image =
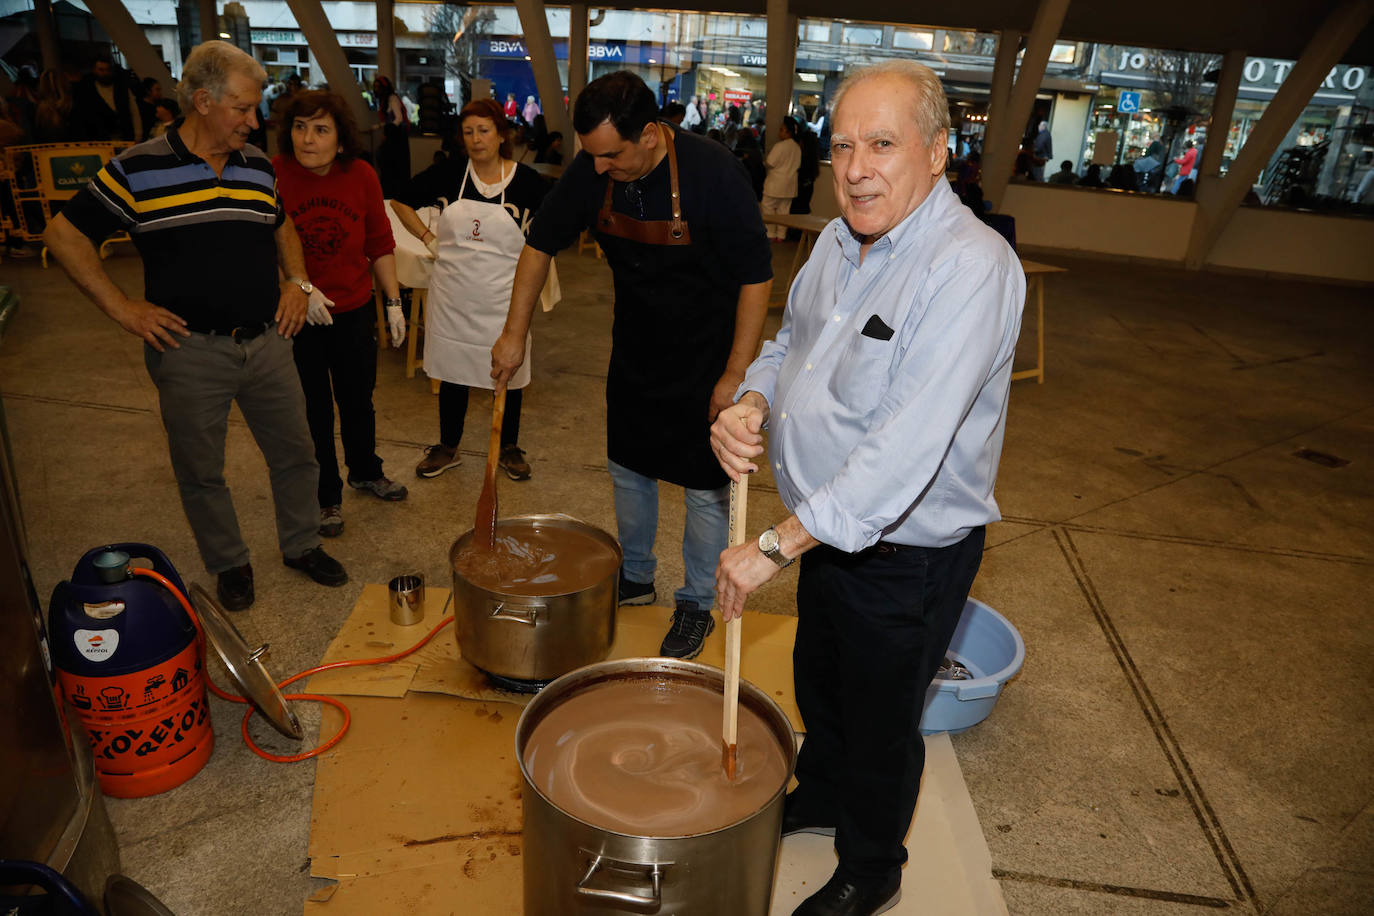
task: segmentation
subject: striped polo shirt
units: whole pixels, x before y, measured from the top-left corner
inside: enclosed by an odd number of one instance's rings
[[[135,145],[108,163],[62,210],[62,214],[97,245],[115,231],[128,231],[144,261],[144,298],[183,317],[193,330],[221,330],[273,319],[279,299],[275,230],[285,218],[276,192],[274,172],[268,157],[252,145],[231,153],[221,176],[209,164],[189,151],[174,127],[163,136]]]

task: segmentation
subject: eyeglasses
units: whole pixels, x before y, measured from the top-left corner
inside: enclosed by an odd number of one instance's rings
[[[639,219],[645,219],[645,212],[643,198],[643,193],[637,182],[630,182],[626,184],[625,193],[627,201],[637,212]]]

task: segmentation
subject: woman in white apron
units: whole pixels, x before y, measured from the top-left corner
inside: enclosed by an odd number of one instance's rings
[[[459,449],[470,388],[492,390],[490,350],[504,327],[516,266],[530,221],[547,188],[539,173],[510,159],[509,125],[495,101],[481,98],[462,108],[459,122],[467,158],[448,159],[417,175],[391,205],[407,230],[427,244],[436,258],[426,299],[424,369],[429,378],[440,380],[440,442],[428,447],[415,472],[421,477],[435,477],[460,463]],[[526,338],[526,362],[509,383],[501,436],[500,466],[513,480],[529,479],[531,471],[518,444],[523,387],[528,384],[530,339]],[[447,200],[435,226],[426,226],[414,210]]]

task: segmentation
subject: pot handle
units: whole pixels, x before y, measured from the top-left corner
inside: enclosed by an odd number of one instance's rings
[[[489,619],[498,620],[508,620],[532,626],[536,625],[540,611],[546,610],[545,606],[540,604],[522,605],[503,602],[495,602]]]
[[[576,889],[579,895],[599,900],[609,901],[630,906],[657,909],[661,904],[661,882],[664,870],[663,866],[659,864],[627,863],[601,855],[595,855],[589,864],[587,872],[578,883]],[[650,890],[652,896],[647,896],[588,886],[597,871],[611,867],[632,871],[648,870],[646,876],[651,883]]]

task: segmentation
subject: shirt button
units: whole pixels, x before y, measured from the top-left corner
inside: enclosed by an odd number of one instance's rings
[[[781,463],[779,462],[775,463],[775,467],[777,470],[781,470]]]
[[[836,314],[833,319],[835,322],[839,322],[842,320],[840,315]]]
[[[806,371],[810,371],[813,369],[813,365],[811,363],[807,363],[805,367]]]
[[[786,419],[788,415],[786,412],[782,412],[781,415],[781,419],[785,420]]]

